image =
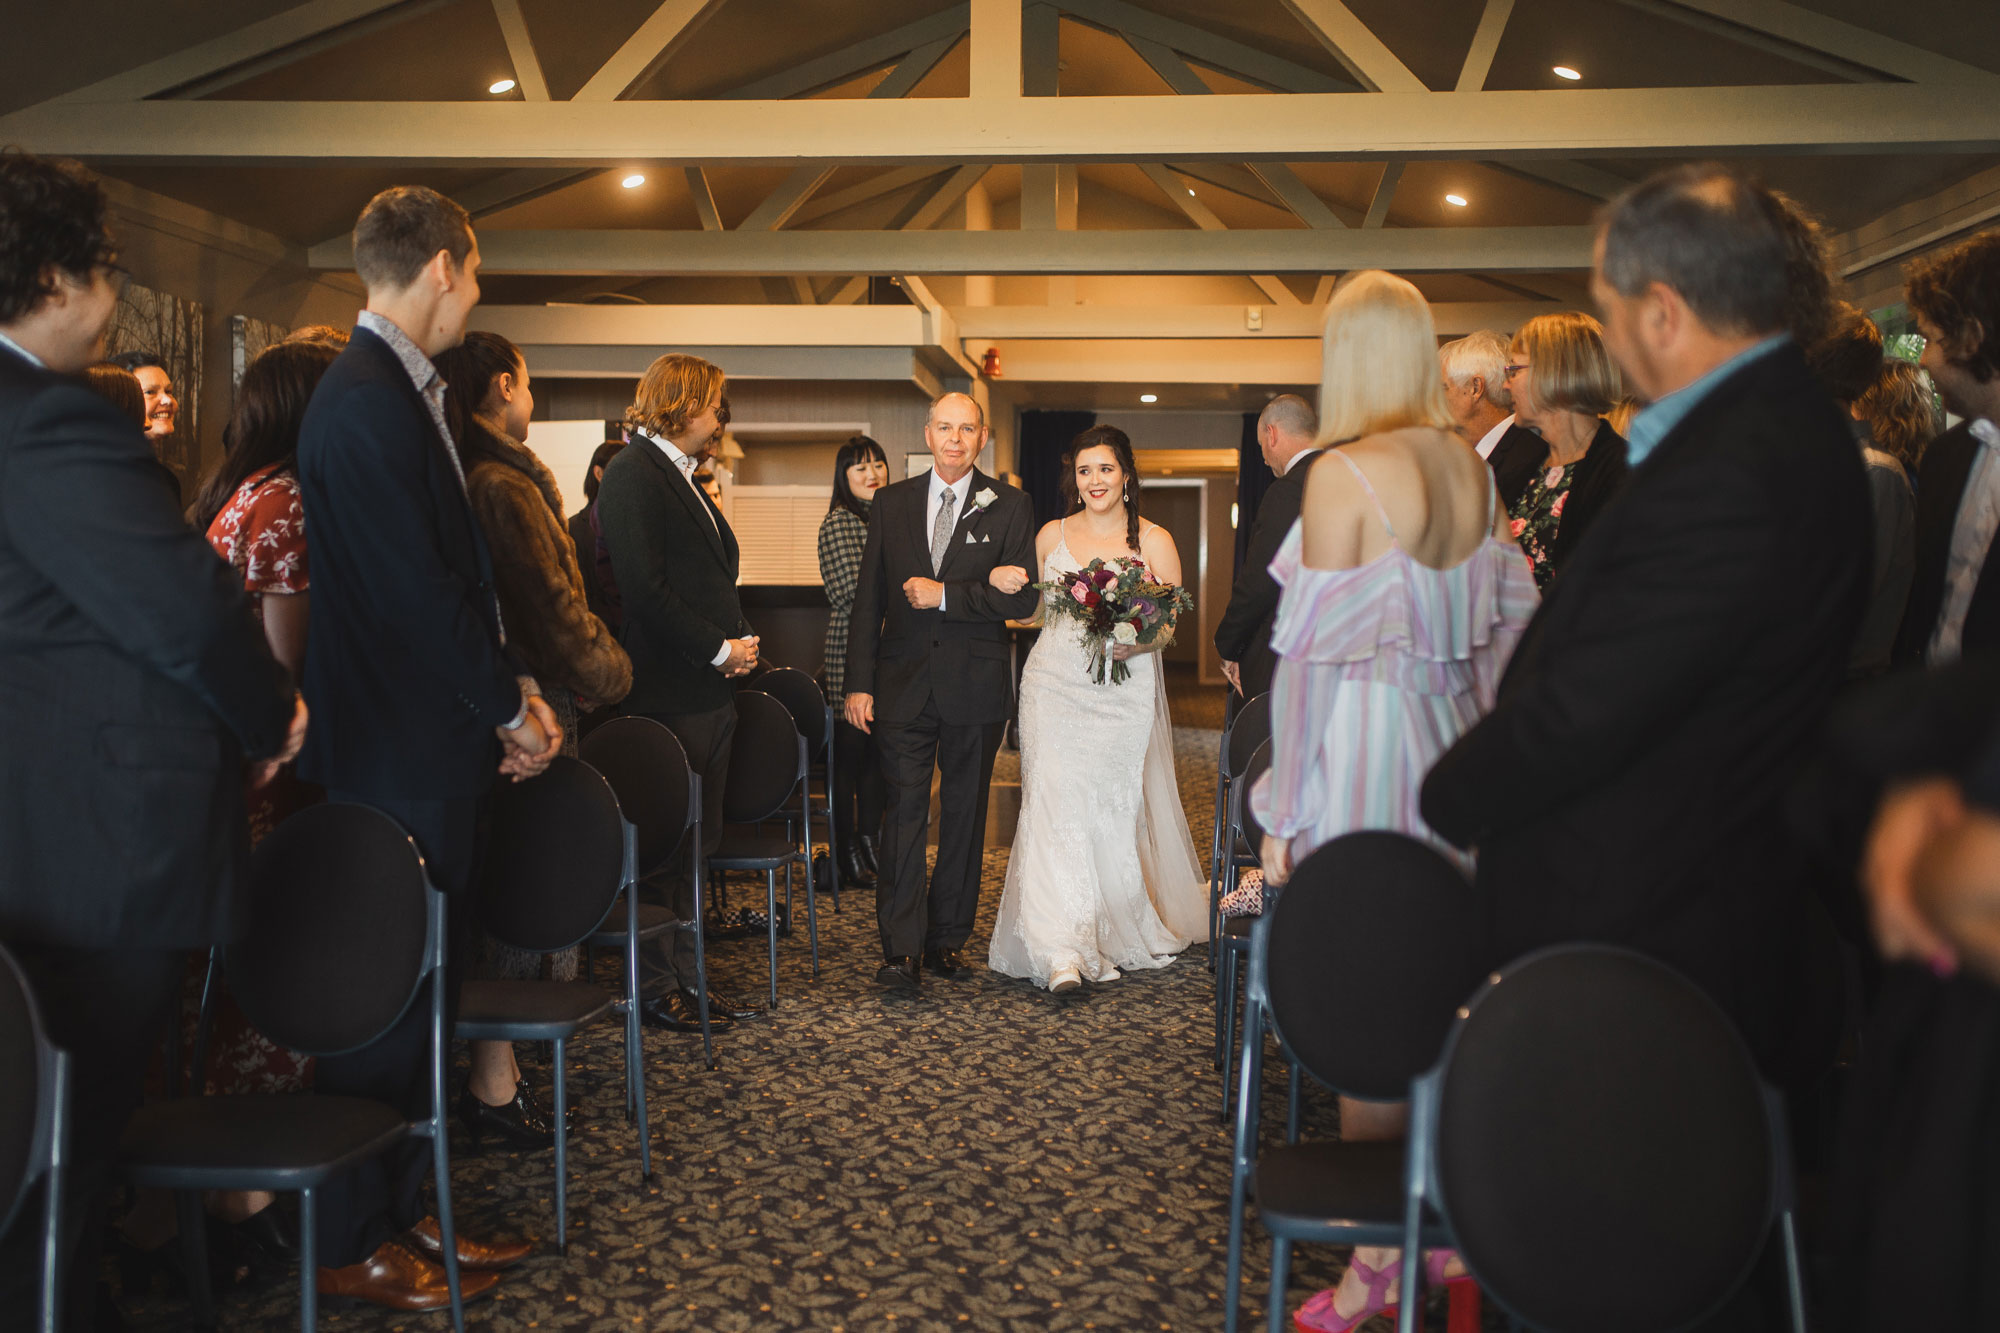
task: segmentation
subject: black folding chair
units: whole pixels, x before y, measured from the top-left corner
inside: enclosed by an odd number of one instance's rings
[[[1210,923],[1208,961],[1211,971],[1216,966],[1221,929],[1220,901],[1226,890],[1222,887],[1231,846],[1227,839],[1229,797],[1234,786],[1233,775],[1241,772],[1258,746],[1270,738],[1270,696],[1266,692],[1242,703],[1227,723],[1218,750],[1210,865]]]
[[[558,755],[543,774],[527,782],[502,785],[492,798],[489,843],[481,867],[477,895],[481,925],[493,939],[535,955],[557,952],[588,939],[613,908],[637,854],[628,844],[628,826],[607,780],[579,759]],[[556,1238],[559,1253],[566,1253],[567,1084],[566,1051],[569,1038],[615,1009],[614,999],[591,981],[520,980],[472,980],[463,983],[455,1033],[465,1040],[550,1042],[552,1046]],[[627,1015],[625,1073],[628,1105],[636,1102],[643,1182],[651,1177],[646,1100],[635,1031]]]
[[[841,872],[833,805],[835,785],[835,733],[833,713],[818,685],[809,674],[794,668],[779,668],[756,679],[757,689],[779,700],[791,714],[797,728],[806,741],[809,758],[816,755],[824,783],[821,798],[808,800],[808,819],[813,811],[821,814],[826,832],[825,882],[832,893],[835,910],[840,910]],[[820,880],[820,872],[815,867],[814,878]]]
[[[1268,1327],[1283,1333],[1291,1246],[1297,1242],[1393,1246],[1404,1241],[1403,1143],[1306,1141],[1258,1151],[1264,1026],[1267,1022],[1292,1066],[1340,1094],[1361,1100],[1401,1101],[1415,1078],[1434,1063],[1458,1006],[1482,977],[1483,920],[1465,875],[1433,849],[1400,834],[1372,831],[1348,834],[1321,847],[1300,864],[1281,893],[1268,900],[1252,934],[1244,1054],[1237,1100],[1226,1304],[1226,1328],[1234,1333],[1238,1316],[1246,1196],[1254,1196],[1260,1222],[1274,1239]],[[1419,1230],[1433,1244],[1443,1233],[1433,1216]]]
[[[297,813],[257,844],[250,870],[251,910],[248,934],[217,952],[234,996],[249,1022],[279,1045],[320,1057],[364,1048],[397,1024],[429,978],[431,1114],[414,1122],[381,1101],[309,1093],[182,1097],[146,1104],[134,1115],[120,1144],[120,1165],[132,1184],[183,1191],[181,1237],[198,1323],[214,1323],[198,1190],[258,1190],[300,1193],[301,1326],[310,1333],[317,1319],[316,1189],[342,1171],[416,1136],[432,1141],[437,1215],[455,1330],[464,1333],[463,1306],[450,1194],[444,1067],[445,897],[429,885],[422,858],[408,835],[388,815],[361,805],[324,804]]]
[[[706,1068],[715,1069],[704,944],[705,873],[701,848],[702,783],[670,728],[645,717],[623,717],[600,725],[581,745],[582,759],[604,776],[617,796],[632,856],[623,897],[591,935],[586,945],[586,960],[597,947],[617,948],[624,953],[625,990],[616,1008],[626,1019],[631,1066],[629,1077],[636,1084],[644,1078],[640,1034],[641,976],[639,945],[677,930],[692,933],[698,982],[697,999]],[[639,900],[637,883],[660,870],[682,847],[687,847],[693,896],[693,918],[683,922],[664,906]],[[636,1109],[628,1097],[628,1117]]]
[[[1247,952],[1255,917],[1220,918],[1220,968],[1216,977],[1217,1061],[1222,1073],[1224,1118],[1229,1114],[1233,1096],[1233,1079],[1243,958]],[[1225,893],[1236,889],[1242,868],[1255,868],[1263,831],[1248,808],[1248,792],[1270,765],[1270,742],[1260,743],[1239,771],[1240,779],[1232,784],[1226,829],[1224,879]],[[1266,888],[1267,905],[1275,890]]]
[[[61,1323],[63,1196],[68,1162],[72,1088],[69,1054],[48,1042],[32,990],[13,957],[0,947],[0,1203],[0,1235],[7,1232],[38,1181],[43,1187],[42,1296],[37,1327],[43,1333],[57,1333]]]
[[[1704,992],[1666,965],[1629,950],[1573,944],[1532,953],[1495,974],[1461,1010],[1436,1067],[1417,1081],[1404,1185],[1406,1249],[1430,1209],[1481,1288],[1517,1319],[1539,1329],[1667,1333],[1703,1324],[1731,1299],[1755,1269],[1775,1225],[1785,1264],[1790,1328],[1804,1333],[1806,1322],[1790,1148],[1780,1096],[1762,1082],[1735,1026]],[[1418,1273],[1407,1264],[1401,1333],[1413,1333]]]
[[[766,881],[771,1008],[777,1008],[778,932],[776,877],[780,868],[785,871],[787,915],[791,908],[793,866],[804,870],[813,977],[819,977],[815,887],[812,867],[813,847],[807,788],[808,746],[783,703],[761,691],[739,690],[736,696],[737,724],[732,746],[724,799],[725,832],[721,847],[706,861],[710,871],[761,871]],[[767,821],[787,818],[793,794],[798,796],[798,813],[804,825],[804,848],[788,834],[764,833],[758,826]]]

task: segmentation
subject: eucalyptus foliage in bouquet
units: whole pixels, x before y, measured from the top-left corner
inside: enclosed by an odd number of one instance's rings
[[[1112,684],[1122,683],[1132,674],[1127,663],[1111,657],[1111,645],[1144,646],[1171,641],[1176,618],[1193,608],[1193,596],[1186,588],[1155,581],[1142,559],[1120,557],[1109,561],[1097,559],[1080,571],[1032,586],[1048,595],[1045,602],[1049,614],[1075,619],[1091,642],[1090,673],[1095,683],[1106,683],[1107,673]]]

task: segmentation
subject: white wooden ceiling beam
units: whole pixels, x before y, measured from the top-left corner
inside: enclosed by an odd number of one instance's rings
[[[698,166],[684,167],[685,179],[702,231],[720,231],[724,229],[709,180],[704,169]]]
[[[630,38],[600,67],[575,95],[574,100],[580,103],[605,103],[622,98],[671,56],[711,14],[722,0],[664,0]]]
[[[987,164],[974,164],[960,168],[920,191],[888,225],[891,230],[925,230],[931,228],[977,184],[992,168]]]
[[[492,6],[502,32],[514,70],[516,80],[525,101],[545,102],[550,100],[547,84],[519,0],[492,0]]]
[[[1061,7],[1069,16],[1122,36],[1143,38],[1163,45],[1207,67],[1277,91],[1308,92],[1353,92],[1356,86],[1350,82],[1120,0],[1064,0]]]
[[[1825,71],[1856,79],[1888,77],[1923,83],[2000,88],[2000,75],[1781,0],[1620,0],[1625,4]]]
[[[816,195],[793,215],[793,224],[805,224],[901,190],[942,175],[946,169],[935,163],[920,166],[892,168],[853,186],[823,195]]]
[[[1320,336],[1325,316],[1324,302],[1264,307],[1261,330],[1247,330],[1245,305],[1072,306],[1059,307],[1033,305],[952,307],[962,337],[1002,339],[1246,338],[1250,340]],[[1481,328],[1511,330],[1536,315],[1566,308],[1557,302],[1435,302],[1430,307],[1441,335],[1455,336]]]
[[[1186,182],[1162,164],[1141,162],[1138,167],[1168,199],[1201,230],[1212,232],[1227,230],[1225,223],[1187,187]],[[1252,281],[1266,296],[1279,305],[1297,305],[1298,298],[1274,274],[1250,275]]]
[[[1514,0],[1486,0],[1484,7],[1456,85],[1457,92],[1471,92],[1483,89],[1514,4]]]
[[[1370,90],[1386,92],[1426,92],[1426,85],[1340,0],[1281,0],[1284,5],[1357,81]]]
[[[1022,97],[1022,73],[1023,0],[970,0],[970,90],[972,97],[1002,100]]]
[[[1542,159],[1588,156],[1989,152],[2000,137],[2000,98],[1971,98],[1961,89],[1903,83],[1710,88],[1576,89],[1555,98],[1537,90],[1423,94],[1077,98],[931,99],[916,116],[907,104],[882,100],[563,102],[336,102],[161,101],[134,115],[129,104],[70,103],[29,108],[0,117],[0,139],[38,152],[98,159],[248,165],[621,166],[627,163],[915,163],[1247,160],[1300,161]]]
[[[732,100],[779,100],[809,95],[896,61],[912,51],[946,37],[963,37],[969,29],[969,4],[961,2],[875,37],[867,38],[738,87],[720,96]]]
[[[1590,226],[1556,227],[1229,230],[1063,231],[765,231],[608,230],[554,231],[487,229],[480,237],[487,272],[656,276],[675,274],[1203,274],[1316,273],[1372,266],[1411,272],[1474,270],[1578,270],[1588,268],[1594,231]],[[343,237],[310,248],[311,265],[323,269],[351,269],[351,238]]]
[[[1379,229],[1383,227],[1405,167],[1403,162],[1388,162],[1383,164],[1383,169],[1362,224],[1363,229]]]

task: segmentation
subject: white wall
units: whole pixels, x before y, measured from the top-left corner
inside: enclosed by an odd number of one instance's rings
[[[554,474],[564,502],[566,515],[581,509],[584,503],[583,483],[590,459],[596,448],[606,439],[603,419],[565,421],[532,421],[525,444]]]

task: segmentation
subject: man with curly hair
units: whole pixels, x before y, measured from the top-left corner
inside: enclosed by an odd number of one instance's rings
[[[1905,295],[1925,344],[1920,363],[1934,382],[1948,410],[1966,419],[1936,440],[1924,454],[1917,482],[1916,572],[1896,651],[1898,664],[1944,665],[1972,651],[2000,647],[2000,570],[1992,563],[1994,534],[2000,527],[2000,230],[1992,230],[1909,267]]]

